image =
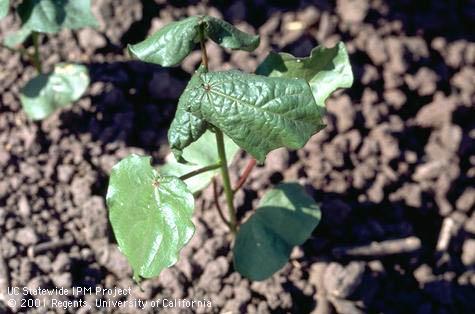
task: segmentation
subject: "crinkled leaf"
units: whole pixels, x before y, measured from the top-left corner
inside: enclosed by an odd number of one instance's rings
[[[29,81],[20,91],[20,100],[23,108],[29,118],[35,120],[44,119],[58,109],[67,106],[81,97],[89,85],[89,81],[88,71],[86,67],[82,65],[68,64],[57,64],[51,74],[40,74]]]
[[[194,16],[177,22],[173,22],[165,26],[143,41],[137,44],[128,46],[131,54],[136,58],[146,62],[155,63],[164,66],[172,66],[180,63],[193,49],[195,45],[199,40],[200,28],[199,24],[202,17]]]
[[[8,13],[9,9],[9,0],[0,0],[0,18],[1,18],[5,17]]]
[[[252,51],[256,49],[259,44],[260,40],[259,35],[252,35],[244,32],[238,29],[231,24],[223,20],[210,16],[204,17],[205,28],[204,28],[206,36],[224,48],[244,50],[247,51]]]
[[[143,157],[136,155],[131,155],[114,166],[111,173],[107,194],[107,203],[109,210],[109,218],[120,249],[126,256],[134,272],[134,276],[136,280],[158,276],[162,270],[175,264],[178,259],[179,252],[191,238],[194,232],[194,226],[191,220],[194,209],[194,198],[183,181],[173,176],[161,176],[150,164],[151,157]]]
[[[172,122],[168,131],[168,139],[170,147],[177,161],[181,163],[187,163],[186,159],[182,157],[182,153],[183,149],[200,138],[200,137],[206,130],[208,125],[207,125],[206,121],[193,115],[186,110],[187,103],[187,98],[182,95],[179,100],[174,119]],[[190,80],[187,86],[196,86],[200,84],[199,75],[206,72],[205,66],[200,66]]]
[[[20,45],[21,44],[31,35],[32,31],[27,28],[23,27],[18,30],[18,31],[11,33],[5,37],[4,42],[4,44],[8,47],[13,49]]]
[[[206,131],[207,125],[206,121],[197,117],[186,111],[184,109],[179,103],[174,119],[172,122],[168,131],[168,140],[172,151],[176,159],[181,163],[185,163],[187,162],[185,158],[183,158],[183,149],[198,139]]]
[[[346,88],[351,87],[353,80],[353,76],[349,59],[348,54],[343,43],[340,43],[334,47],[330,48],[319,46],[313,49],[309,57],[303,58],[297,58],[287,53],[279,53],[271,52],[263,62],[259,66],[256,71],[256,74],[264,75],[272,77],[302,78],[309,82],[316,101],[319,105],[323,105],[327,97],[333,92],[339,88]]]
[[[141,42],[133,45],[128,46],[130,52],[134,57],[143,61],[162,65],[163,66],[173,66],[179,64],[194,48],[201,38],[209,38],[225,48],[253,51],[259,44],[259,36],[251,35],[241,31],[225,21],[209,16],[193,16],[182,20],[168,24]]]
[[[252,280],[263,280],[269,277],[284,266],[287,262],[293,247],[304,243],[318,224],[321,217],[320,209],[311,197],[307,195],[303,187],[296,183],[283,183],[266,193],[260,202],[259,208],[240,228],[236,238],[234,249],[234,264],[237,271],[244,276]]]
[[[57,33],[63,28],[76,29],[86,27],[94,27],[98,26],[98,22],[91,12],[91,0],[25,0],[18,6],[18,12],[22,20],[23,27],[32,31],[47,33]]]
[[[206,131],[199,139],[183,149],[183,158],[190,163],[188,164],[178,163],[173,154],[166,155],[166,164],[159,169],[160,173],[164,175],[168,175],[181,176],[195,170],[218,162],[219,160],[216,143],[215,134],[210,131]],[[201,190],[207,186],[211,180],[219,171],[219,169],[206,172],[185,180],[185,182],[190,190],[194,193]],[[224,136],[224,141],[228,164],[231,164],[232,161],[239,148],[235,143],[226,136]]]
[[[272,150],[281,147],[286,147],[294,149],[301,148],[308,140],[314,134],[323,127],[322,119],[323,109],[316,105],[310,88],[306,80],[291,78],[272,78],[244,73],[239,71],[231,71],[202,73],[195,76],[185,90],[180,99],[181,105],[185,110],[219,128],[237,144],[252,155],[259,161],[263,162],[267,153]]]

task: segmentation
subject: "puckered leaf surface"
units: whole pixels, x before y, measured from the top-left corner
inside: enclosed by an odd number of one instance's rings
[[[296,183],[283,183],[266,193],[260,202],[259,206],[254,215],[249,218],[239,229],[234,248],[234,263],[236,270],[244,276],[252,280],[263,280],[269,277],[284,266],[287,262],[293,247],[304,243],[318,224],[321,217],[320,209],[311,197],[307,195],[303,187]]]
[[[20,100],[23,108],[28,117],[33,120],[40,120],[45,118],[51,114],[56,110],[67,106],[81,97],[87,88],[90,81],[87,68],[83,65],[67,64],[60,63],[56,65],[53,72],[48,74],[40,74],[29,81],[20,91]]]
[[[183,149],[200,138],[200,137],[206,130],[208,125],[205,120],[191,114],[187,109],[187,97],[182,94],[179,100],[174,119],[172,122],[168,131],[168,139],[170,147],[177,161],[181,163],[187,163],[186,159],[182,157],[182,153]],[[196,86],[200,85],[199,75],[206,72],[205,67],[200,66],[190,80],[187,87]]]
[[[25,0],[18,6],[18,12],[22,20],[22,27],[32,31],[47,33],[57,33],[63,28],[76,29],[86,27],[95,27],[99,24],[91,11],[91,0]]]
[[[164,66],[173,66],[179,64],[194,48],[197,43],[202,39],[209,38],[225,48],[253,51],[259,44],[259,36],[251,35],[241,31],[225,21],[209,16],[193,16],[179,21],[170,23],[165,26],[141,42],[133,45],[129,45],[129,51],[134,57],[143,61],[158,64]]]
[[[180,106],[198,118],[204,120],[220,129],[237,144],[252,155],[259,161],[263,162],[267,153],[272,150],[281,147],[286,147],[294,149],[301,148],[308,140],[314,134],[323,127],[322,119],[323,111],[321,107],[317,106],[308,83],[304,79],[286,78],[272,78],[245,73],[238,71],[233,70],[220,72],[196,73],[180,98]]]
[[[161,176],[150,164],[151,157],[143,157],[136,155],[131,155],[114,166],[111,174],[107,194],[107,203],[109,210],[109,218],[120,249],[124,253],[132,267],[135,280],[157,276],[163,269],[171,266],[177,262],[179,252],[191,238],[194,232],[194,226],[191,220],[194,208],[194,198],[183,181],[173,176]]]
[[[166,164],[159,169],[161,174],[166,175],[180,176],[198,169],[218,162],[219,158],[215,136],[211,131],[206,131],[199,139],[183,149],[183,158],[189,163],[185,164],[177,162],[173,154],[166,155]],[[212,178],[219,172],[219,169],[206,172],[185,180],[185,182],[190,190],[194,193],[203,189],[210,183]],[[226,136],[224,136],[225,149],[228,163],[230,165],[239,148],[235,143]]]
[[[188,161],[183,156],[183,149],[200,138],[201,135],[206,131],[207,125],[206,121],[195,116],[188,112],[179,104],[173,120],[168,131],[168,140],[172,151],[177,161],[181,163],[185,163]]]
[[[341,43],[331,48],[327,48],[323,46],[315,47],[311,52],[310,56],[305,58],[298,58],[286,53],[279,53],[271,52],[259,66],[256,71],[257,74],[273,77],[302,78],[309,82],[316,101],[319,105],[323,106],[325,101],[331,93],[340,88],[346,88],[351,87],[353,80],[353,76],[347,51],[343,43]]]
[[[199,24],[202,18],[197,16],[193,16],[182,20],[168,24],[140,43],[133,45],[129,45],[129,52],[136,58],[146,62],[155,63],[164,66],[172,66],[180,63],[193,49],[198,41],[199,43],[200,28]]]

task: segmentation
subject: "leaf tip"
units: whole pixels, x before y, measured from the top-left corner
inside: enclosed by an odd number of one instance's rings
[[[132,278],[137,285],[139,285],[140,288],[143,292],[142,284],[141,286],[142,278],[134,269],[133,277],[134,278]]]
[[[127,50],[128,50],[130,56],[135,59],[140,59],[137,54],[135,50],[135,45],[128,44],[127,46]]]
[[[347,81],[343,80],[342,88],[349,88],[353,85],[354,81],[354,77],[350,61],[348,52],[344,43],[340,41],[337,45],[338,53],[342,55],[343,56],[344,64],[344,69],[342,74],[346,76],[346,80]]]
[[[186,164],[188,163],[187,161],[183,156],[183,151],[182,149],[172,148],[172,152],[176,160],[177,161],[182,164]]]
[[[251,42],[252,42],[251,47],[252,50],[251,51],[255,50],[260,44],[260,35],[253,35]]]

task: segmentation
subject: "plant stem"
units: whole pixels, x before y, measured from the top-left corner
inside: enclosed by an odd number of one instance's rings
[[[213,190],[216,207],[218,211],[219,215],[224,222],[230,229],[233,234],[236,234],[237,231],[236,214],[233,203],[234,195],[231,185],[227,165],[227,161],[225,149],[224,145],[223,134],[217,127],[214,131],[215,132],[219,157],[220,158],[219,165],[221,169],[221,174],[226,198],[229,215],[229,221],[225,218],[218,201],[217,184],[215,179],[213,177]],[[202,63],[207,73],[208,69],[208,58],[205,44],[204,31],[202,26],[200,32],[200,45],[201,51]]]
[[[234,193],[231,186],[227,165],[227,161],[222,131],[215,127],[215,133],[218,151],[218,154],[220,159],[219,163],[221,168],[221,173],[227,204],[229,215],[229,222],[225,219],[220,207],[218,203],[216,183],[213,179],[213,186],[215,197],[215,202],[219,213],[221,217],[230,228],[233,234],[236,234],[237,230],[236,214],[233,202],[234,197]],[[208,58],[205,44],[204,31],[202,26],[200,32],[200,43],[202,62],[202,64],[205,68],[207,72],[208,69]]]
[[[236,185],[233,191],[235,192],[237,191],[243,186],[252,170],[256,164],[256,159],[252,158],[248,163],[245,168]]]
[[[40,58],[39,44],[39,34],[38,32],[34,32],[33,31],[32,36],[34,47],[33,63],[39,75],[40,74],[42,73],[42,66]]]
[[[215,130],[218,152],[220,160],[221,169],[221,173],[223,184],[225,194],[229,213],[230,225],[232,232],[235,234],[237,230],[236,215],[233,202],[234,194],[231,186],[228,169],[225,149],[222,131],[217,128]]]
[[[201,51],[202,63],[206,70],[208,70],[208,58],[205,43],[204,33],[203,26],[201,26],[200,29],[200,45]]]
[[[205,68],[208,69],[208,61],[206,49],[205,44],[203,40],[201,40],[200,43],[202,55],[202,62]]]
[[[29,62],[33,65],[34,65],[34,56],[25,49],[23,47],[15,48],[10,47],[4,44],[1,44],[0,42],[0,47],[4,48],[14,53],[20,53],[23,57],[27,58]]]
[[[216,163],[218,164],[214,164],[203,167],[192,171],[179,177],[181,180],[185,180],[202,173],[220,168],[220,163]]]
[[[231,224],[227,220],[224,215],[222,211],[221,207],[219,203],[218,196],[217,183],[215,178],[212,179],[213,191],[213,195],[215,204],[218,211],[218,213],[223,222],[232,230],[231,228]]]

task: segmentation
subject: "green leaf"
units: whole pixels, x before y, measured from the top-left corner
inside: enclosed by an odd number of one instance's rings
[[[182,20],[168,24],[141,42],[133,45],[128,46],[131,55],[140,60],[165,66],[173,66],[179,64],[194,48],[201,38],[209,38],[225,48],[253,51],[259,44],[259,36],[250,35],[239,30],[230,24],[222,20],[208,16],[193,16]]]
[[[143,61],[162,65],[163,66],[173,66],[180,63],[193,49],[195,45],[199,40],[200,29],[199,24],[202,17],[195,16],[179,21],[168,24],[143,41],[137,44],[128,46],[130,52],[134,57]]]
[[[98,23],[91,11],[91,0],[25,0],[18,6],[18,12],[22,20],[23,27],[32,31],[47,33],[57,33],[63,28],[76,29],[86,27],[97,27]]]
[[[214,132],[206,131],[198,140],[192,143],[183,150],[183,158],[190,163],[188,164],[179,163],[172,154],[167,155],[166,160],[166,164],[159,169],[160,173],[163,175],[173,175],[178,177],[190,172],[209,165],[217,163],[219,160],[216,141]],[[212,178],[219,172],[219,169],[206,172],[185,180],[185,182],[190,190],[194,193],[203,189],[210,183]],[[224,141],[228,164],[231,164],[233,159],[239,148],[235,143],[226,136],[224,136]]]
[[[252,35],[241,31],[235,27],[231,24],[223,20],[210,16],[204,17],[205,28],[205,35],[212,40],[224,48],[244,50],[247,51],[252,51],[256,49],[259,45],[260,39],[258,35]]]
[[[252,280],[263,280],[269,277],[284,266],[287,262],[293,247],[304,243],[318,224],[321,218],[320,209],[311,197],[307,195],[303,187],[296,183],[283,183],[266,193],[260,202],[259,208],[240,228],[236,238],[234,249],[234,264],[237,271],[244,276]]]
[[[4,40],[4,44],[8,47],[14,49],[21,44],[31,35],[32,31],[27,28],[23,27],[17,31],[6,36]]]
[[[114,166],[112,170],[106,197],[111,225],[120,249],[127,258],[134,272],[134,279],[157,277],[162,270],[175,264],[178,259],[179,252],[191,238],[194,232],[194,226],[191,220],[194,209],[194,198],[184,182],[173,176],[161,176],[150,164],[151,157],[143,157],[136,155],[130,155]]]
[[[193,115],[186,110],[186,106],[187,98],[182,94],[180,97],[174,119],[172,122],[168,131],[168,139],[170,147],[177,161],[181,163],[185,163],[187,162],[182,156],[182,150],[189,145],[199,139],[201,135],[205,132],[208,126],[206,121]],[[206,72],[205,66],[200,66],[195,72],[188,84],[188,86],[195,86],[200,84],[199,75]]]
[[[316,101],[319,105],[323,105],[328,96],[333,92],[339,88],[350,88],[353,82],[353,75],[350,64],[348,54],[343,43],[341,43],[331,48],[326,48],[322,46],[318,46],[312,50],[310,56],[305,58],[297,58],[287,53],[279,53],[271,52],[263,62],[259,66],[256,71],[257,74],[273,77],[302,78],[309,82]]]
[[[51,74],[40,74],[29,81],[20,91],[20,100],[23,108],[29,118],[35,120],[40,120],[45,118],[51,114],[56,110],[67,106],[81,97],[89,85],[89,81],[88,71],[86,67],[82,65],[68,64],[57,64]]]
[[[272,78],[244,73],[239,71],[230,71],[202,73],[194,76],[180,98],[181,106],[198,118],[205,120],[210,124],[219,128],[237,144],[256,158],[259,162],[263,162],[267,153],[272,150],[283,146],[294,149],[301,148],[313,134],[323,128],[322,118],[323,112],[322,108],[316,105],[310,88],[306,80],[291,78]]]
[[[0,19],[4,17],[8,14],[9,8],[9,0],[0,0]]]
[[[177,160],[181,163],[187,163],[186,159],[182,157],[183,153],[183,149],[198,139],[206,131],[207,125],[206,121],[196,117],[184,110],[183,106],[179,103],[173,120],[168,131],[168,139],[171,149]]]

